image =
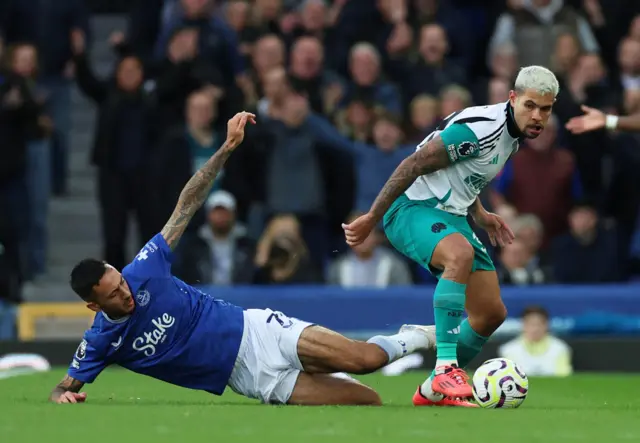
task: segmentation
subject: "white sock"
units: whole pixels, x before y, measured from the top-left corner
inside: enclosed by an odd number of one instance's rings
[[[368,340],[368,343],[372,343],[379,346],[388,354],[389,358],[388,364],[395,361],[420,349],[427,349],[431,346],[429,340],[425,334],[415,331],[408,331],[389,336],[375,336]]]
[[[422,395],[431,401],[437,402],[443,399],[444,395],[437,393],[432,390],[432,375],[420,386],[420,391]]]

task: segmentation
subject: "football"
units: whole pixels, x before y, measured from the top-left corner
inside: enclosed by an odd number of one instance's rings
[[[528,393],[529,385],[527,376],[513,361],[502,358],[496,358],[485,361],[475,372],[472,379],[473,394],[476,401],[481,408],[518,408],[524,401]]]

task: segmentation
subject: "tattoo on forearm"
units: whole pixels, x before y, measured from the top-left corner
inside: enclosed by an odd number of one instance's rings
[[[435,138],[428,142],[426,146],[406,158],[396,169],[377,196],[370,211],[379,222],[391,205],[418,177],[447,167],[450,163],[443,141],[438,135]]]
[[[181,193],[177,204],[172,215],[162,230],[161,233],[169,246],[174,249],[194,214],[204,202],[216,178],[232,151],[228,148],[226,142],[191,178],[184,187]]]
[[[51,394],[51,398],[54,398],[59,395],[67,391],[78,393],[84,385],[84,383],[69,376],[70,375],[65,375],[61,382],[55,387]]]

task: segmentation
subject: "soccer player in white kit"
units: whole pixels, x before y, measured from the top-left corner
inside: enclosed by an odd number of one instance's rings
[[[343,227],[348,245],[359,245],[379,222],[383,222],[386,235],[397,250],[421,265],[439,279],[434,296],[434,313],[436,328],[437,361],[435,370],[414,395],[413,404],[423,406],[476,406],[465,399],[472,397],[472,390],[463,368],[477,355],[488,338],[503,323],[507,313],[500,296],[500,289],[494,265],[486,250],[467,222],[466,214],[471,214],[476,224],[487,231],[492,245],[503,245],[511,242],[515,235],[500,217],[485,210],[478,197],[483,188],[499,173],[508,159],[516,153],[522,140],[539,136],[550,116],[559,88],[558,81],[552,72],[540,65],[521,68],[507,103],[466,108],[447,117],[437,129],[418,145],[417,150],[400,164],[384,186],[368,213]],[[462,318],[466,309],[468,318]],[[404,328],[420,328],[415,325]]]

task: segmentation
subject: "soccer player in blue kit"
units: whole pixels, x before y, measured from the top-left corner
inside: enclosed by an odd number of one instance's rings
[[[121,272],[104,262],[94,259],[81,260],[71,272],[71,287],[96,314],[92,327],[86,332],[74,356],[67,374],[50,395],[50,400],[57,403],[85,402],[86,393],[79,393],[84,384],[93,382],[105,367],[116,365],[178,386],[222,395],[228,385],[236,393],[267,403],[307,405],[378,405],[382,402],[376,391],[341,373],[363,374],[372,372],[401,357],[420,349],[432,349],[435,342],[435,331],[425,328],[404,327],[397,335],[372,337],[368,342],[355,341],[322,327],[271,310],[243,309],[206,294],[171,275],[172,253],[193,215],[205,200],[218,173],[235,148],[243,141],[246,122],[256,123],[254,114],[241,112],[229,120],[226,142],[185,185],[173,214],[160,233],[153,237]]]

